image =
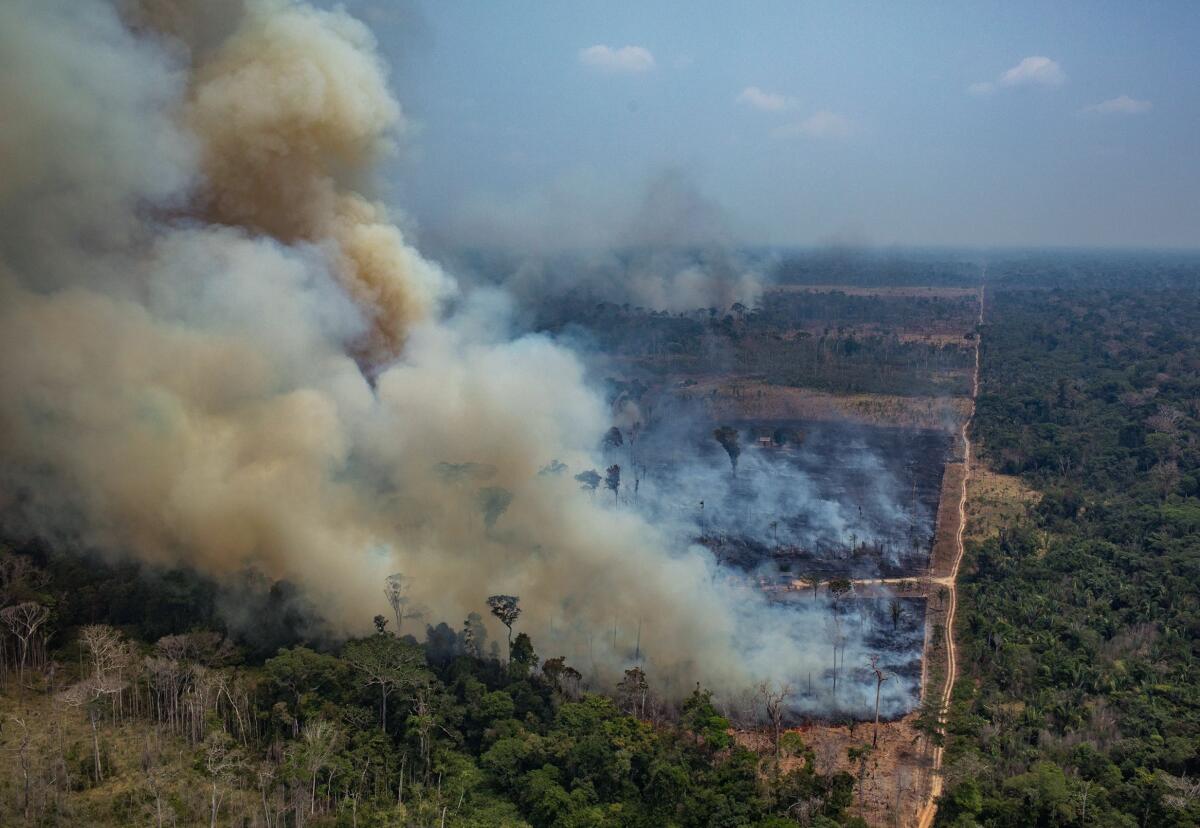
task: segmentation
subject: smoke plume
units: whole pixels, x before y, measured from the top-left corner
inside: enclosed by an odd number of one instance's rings
[[[340,630],[359,633],[384,606],[384,576],[403,571],[429,618],[456,624],[494,592],[522,596],[521,622],[544,655],[562,654],[603,683],[631,664],[633,625],[641,618],[640,650],[660,687],[684,692],[698,679],[719,690],[822,672],[828,660],[818,619],[771,605],[755,590],[727,586],[687,518],[657,522],[580,491],[573,473],[597,465],[597,439],[611,423],[603,399],[588,386],[578,357],[543,336],[511,336],[512,304],[502,293],[476,289],[444,306],[459,288],[408,244],[370,193],[373,164],[401,134],[405,123],[368,29],[345,13],[282,0],[113,3],[100,0],[13,0],[0,6],[0,425],[0,507],[9,526],[157,564],[185,565],[223,580],[249,570],[294,583]],[[555,460],[570,473],[537,474]]]
[[[736,301],[751,307],[758,302],[768,281],[769,263],[737,248],[735,235],[723,210],[681,169],[667,169],[649,178],[641,192],[602,197],[602,182],[568,178],[518,202],[476,197],[458,214],[444,244],[449,255],[459,254],[463,246],[472,246],[476,255],[467,264],[485,281],[497,282],[533,309],[555,304],[565,297],[589,302],[604,301],[677,313],[712,307],[725,311]]]

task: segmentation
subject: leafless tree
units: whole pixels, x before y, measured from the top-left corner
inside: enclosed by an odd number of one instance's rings
[[[395,573],[388,576],[385,581],[384,594],[393,611],[396,622],[396,636],[401,634],[403,619],[413,616],[406,611],[409,601],[408,591],[412,580],[401,573]]]
[[[775,759],[777,763],[780,756],[780,742],[783,729],[783,719],[787,709],[787,704],[793,695],[794,689],[790,683],[767,681],[758,685],[758,694],[771,727]]]
[[[230,783],[242,765],[242,755],[230,736],[223,729],[212,732],[206,741],[204,753],[204,768],[210,779],[211,793],[210,828],[215,828],[219,810],[225,795],[223,788]]]
[[[873,732],[872,747],[876,747],[878,738],[878,729],[880,714],[880,709],[881,689],[882,685],[889,677],[878,665],[880,657],[877,653],[870,657],[870,669],[875,675],[877,684],[876,689],[874,727]]]
[[[27,601],[0,610],[0,618],[18,640],[20,644],[20,682],[24,682],[24,671],[27,659],[30,641],[35,633],[49,618],[49,609],[37,602]]]
[[[9,749],[17,755],[18,764],[22,777],[22,808],[26,823],[30,821],[31,787],[30,762],[29,754],[30,736],[28,727],[23,719],[15,715],[10,715],[8,719],[20,728],[20,735],[15,747]]]

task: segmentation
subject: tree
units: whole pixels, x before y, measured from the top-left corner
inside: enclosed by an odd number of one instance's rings
[[[385,579],[384,594],[393,611],[396,622],[396,636],[401,634],[403,619],[419,617],[420,613],[408,611],[408,607],[410,600],[408,593],[412,580],[401,573],[394,573]]]
[[[903,605],[899,600],[894,598],[889,602],[889,610],[894,632],[898,629],[899,622],[903,616]]]
[[[302,745],[299,758],[307,776],[311,778],[310,795],[310,815],[315,813],[315,798],[318,773],[327,766],[341,743],[341,732],[327,720],[319,719],[306,724],[302,732]]]
[[[736,477],[738,459],[741,452],[739,433],[736,429],[729,426],[721,426],[714,430],[713,436],[726,452],[731,464],[732,472]]]
[[[593,469],[588,469],[574,476],[575,480],[581,483],[581,488],[587,491],[591,494],[595,492],[603,478]]]
[[[880,657],[878,654],[873,654],[870,658],[870,669],[874,673],[876,680],[875,711],[872,743],[872,747],[877,747],[878,731],[878,727],[880,715],[881,686],[889,678],[878,665]]]
[[[526,678],[537,663],[537,657],[530,638],[525,632],[518,634],[510,647],[509,672],[516,677]]]
[[[28,601],[0,610],[0,618],[18,640],[20,644],[20,680],[24,682],[24,670],[26,663],[30,640],[36,631],[48,620],[50,612],[48,608],[36,602]]]
[[[465,621],[461,637],[464,651],[471,657],[482,659],[485,649],[487,638],[487,630],[479,613],[471,611]]]
[[[758,694],[763,704],[767,718],[772,728],[774,752],[777,763],[780,756],[780,742],[782,731],[783,719],[787,709],[787,703],[793,694],[793,688],[790,683],[761,682],[758,688]]]
[[[281,649],[276,656],[266,661],[264,665],[264,673],[276,686],[289,692],[294,701],[294,708],[290,721],[293,736],[299,734],[301,720],[307,709],[315,708],[314,698],[340,685],[347,673],[345,663],[331,655],[319,653],[302,646],[289,649]]]
[[[606,469],[605,483],[606,487],[614,493],[614,502],[617,501],[618,494],[621,483],[621,467],[617,464],[613,464]]]
[[[487,602],[493,615],[506,626],[508,633],[508,642],[510,653],[512,646],[512,628],[522,611],[519,605],[519,596],[497,594],[488,597]]]
[[[625,670],[623,680],[617,684],[618,697],[629,714],[639,718],[644,717],[646,703],[649,692],[649,685],[644,671],[639,667],[635,667]]]
[[[211,781],[211,795],[210,828],[215,828],[220,807],[225,795],[221,787],[229,784],[241,768],[243,759],[241,752],[233,741],[232,737],[224,730],[216,730],[205,740],[204,757],[204,768]]]
[[[394,692],[425,681],[427,677],[424,654],[420,648],[390,636],[377,634],[371,637],[347,643],[343,655],[346,661],[362,675],[363,684],[368,687],[375,686],[380,687],[381,707],[380,729],[386,731],[387,699]]]

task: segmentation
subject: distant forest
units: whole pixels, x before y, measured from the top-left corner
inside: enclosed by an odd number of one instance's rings
[[[595,301],[576,293],[544,304],[539,315],[539,328],[582,340],[606,354],[623,359],[648,377],[675,379],[733,373],[744,379],[838,393],[876,393],[908,396],[969,394],[977,300],[975,296],[886,297],[853,295],[838,291],[816,293],[771,291],[755,309],[737,303],[727,310],[714,308],[675,313]],[[909,335],[914,331],[943,335],[940,340]]]

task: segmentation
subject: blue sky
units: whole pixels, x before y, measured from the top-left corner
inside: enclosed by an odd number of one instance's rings
[[[735,237],[753,243],[813,244],[1200,246],[1200,3],[998,3],[434,2],[403,4],[358,0],[348,6],[375,29],[411,125],[402,154],[389,163],[390,199],[409,211],[422,231],[468,242],[536,239],[565,246],[605,241],[651,181],[666,169],[681,173],[722,211]]]

